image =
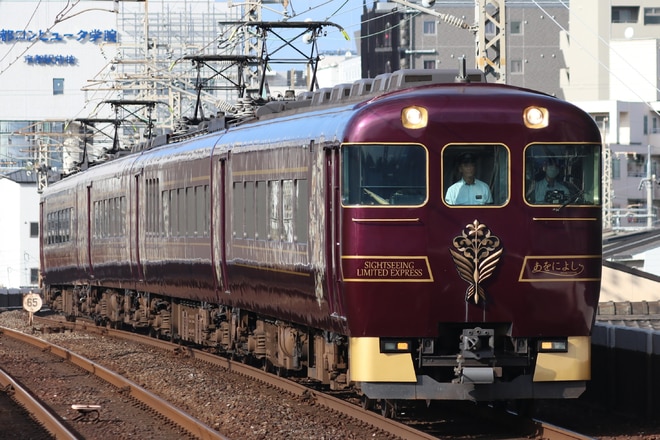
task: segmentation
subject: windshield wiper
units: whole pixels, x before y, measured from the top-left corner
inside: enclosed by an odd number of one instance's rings
[[[570,204],[576,203],[584,193],[584,190],[579,190],[573,197],[569,197],[568,200],[558,207],[553,209],[556,213]]]

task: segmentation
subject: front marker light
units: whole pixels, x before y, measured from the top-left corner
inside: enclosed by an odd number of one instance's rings
[[[530,106],[525,109],[523,113],[523,120],[526,127],[534,129],[544,128],[548,126],[549,122],[549,113],[547,109],[543,107],[534,106]]]
[[[381,339],[380,344],[380,349],[381,353],[399,353],[410,352],[411,348],[411,344],[409,340],[393,339]]]
[[[539,341],[538,352],[568,352],[568,344],[567,340],[563,339],[561,340],[543,340]]]
[[[410,106],[403,109],[401,115],[402,123],[405,128],[418,129],[426,127],[428,123],[428,112],[425,108],[417,106]]]

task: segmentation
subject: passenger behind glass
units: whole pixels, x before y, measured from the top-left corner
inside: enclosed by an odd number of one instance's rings
[[[570,195],[570,190],[556,179],[562,171],[558,160],[553,158],[547,158],[542,167],[543,175],[541,179],[534,182],[528,193],[528,199],[532,193],[534,196],[532,201],[537,204],[555,204],[564,203]]]
[[[477,205],[492,204],[493,200],[489,186],[484,182],[476,178],[476,159],[474,155],[469,153],[464,153],[459,158],[459,171],[461,175],[461,179],[449,187],[445,196],[446,203],[450,205]]]

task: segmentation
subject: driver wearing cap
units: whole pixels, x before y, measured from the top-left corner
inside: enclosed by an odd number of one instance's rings
[[[449,187],[445,196],[446,203],[450,205],[481,205],[494,203],[493,201],[489,186],[484,182],[476,178],[476,159],[474,155],[470,153],[464,153],[459,158],[459,171],[462,176],[460,180]]]

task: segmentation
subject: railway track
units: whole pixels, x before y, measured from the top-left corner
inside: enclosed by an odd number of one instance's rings
[[[3,437],[7,440],[23,438],[34,440],[43,440],[55,438],[60,439],[75,439],[76,435],[57,418],[46,405],[45,406],[7,372],[0,370],[0,421],[1,426],[12,426],[12,432],[5,432]]]
[[[27,407],[55,438],[76,438],[83,439],[136,437],[143,438],[175,439],[188,438],[211,439],[226,439],[224,437],[152,393],[112,371],[75,353],[41,339],[3,327],[0,331],[0,350],[3,368],[14,376],[10,383],[15,390],[19,380],[29,390],[33,397]],[[49,417],[44,416],[43,406],[48,407]]]
[[[278,389],[309,405],[324,407],[331,413],[338,413],[342,419],[354,419],[358,425],[368,425],[381,434],[374,434],[372,438],[402,438],[414,440],[419,439],[451,438],[457,436],[455,432],[447,432],[442,423],[424,422],[403,423],[399,421],[385,418],[374,412],[363,409],[353,401],[340,399],[284,378],[269,374],[259,369],[212,354],[133,333],[99,327],[91,323],[81,322],[73,323],[56,321],[37,319],[44,331],[58,331],[64,327],[132,341],[169,352],[176,352],[177,356],[181,356],[199,361],[219,369],[225,370],[254,379],[271,387]],[[503,417],[500,413],[492,423],[501,426],[498,438],[533,438],[556,439],[587,439],[588,437],[537,421],[523,420],[519,417]],[[472,408],[467,422],[455,422],[456,427],[463,423],[474,425],[476,413]],[[454,426],[449,431],[456,431]]]

